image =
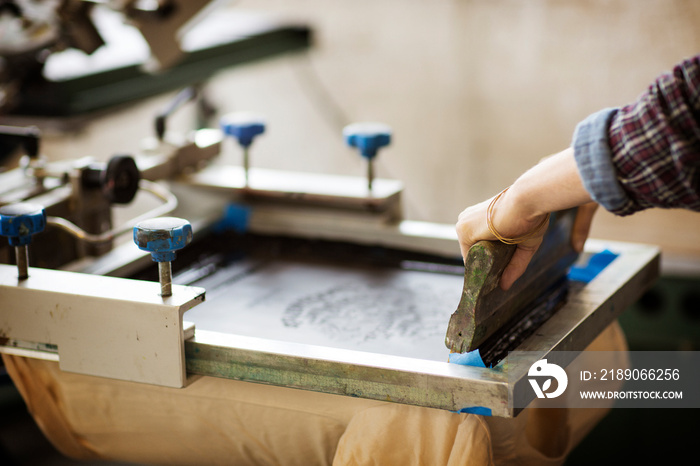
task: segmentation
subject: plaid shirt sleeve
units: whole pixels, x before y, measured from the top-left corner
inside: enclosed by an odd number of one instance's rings
[[[662,75],[633,103],[618,109],[605,109],[590,116],[578,125],[574,134],[573,146],[577,163],[584,185],[595,201],[616,215],[627,215],[650,207],[683,208],[700,211],[700,55],[676,65],[672,72]]]

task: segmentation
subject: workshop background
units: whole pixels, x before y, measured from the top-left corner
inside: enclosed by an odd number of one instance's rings
[[[514,0],[358,1],[313,1],[240,0],[231,6],[251,21],[295,21],[312,26],[314,43],[309,51],[269,59],[224,70],[208,83],[206,93],[221,113],[245,109],[266,116],[269,130],[252,147],[252,166],[315,172],[364,175],[363,162],[342,142],[341,129],[347,123],[367,120],[387,122],[394,130],[392,146],[382,151],[377,162],[377,176],[401,179],[405,184],[406,218],[453,224],[463,208],[494,195],[537,161],[568,146],[577,122],[601,108],[626,104],[636,98],[655,77],[700,49],[700,4],[691,0],[588,0],[576,1],[538,0],[523,2]],[[109,156],[115,153],[137,151],[142,138],[152,135],[151,125],[145,124],[172,94],[92,118],[79,133],[47,139],[43,152],[52,157]],[[659,244],[675,256],[700,255],[695,235],[700,219],[690,212],[657,210],[620,220],[600,211],[592,235]],[[187,129],[192,123],[185,112],[173,118],[173,129]]]
[[[364,120],[384,121],[395,130],[392,145],[380,153],[376,166],[377,176],[403,180],[406,218],[453,224],[460,211],[497,193],[538,160],[568,146],[576,123],[598,109],[630,103],[658,75],[700,50],[700,3],[689,0],[444,0],[318,1],[240,0],[231,6],[255,21],[277,19],[311,25],[314,34],[311,50],[266,59],[221,71],[205,86],[205,95],[223,113],[239,109],[265,115],[269,130],[251,148],[251,166],[361,176],[365,165],[341,138],[343,125]],[[700,341],[700,214],[674,210],[647,211],[628,218],[616,218],[600,209],[593,225],[592,237],[659,244],[663,251],[663,279],[634,309],[627,310],[622,318],[632,349],[697,349]],[[145,124],[174,94],[170,93],[94,115],[69,132],[46,131],[42,152],[50,158],[106,157],[137,151],[142,138],[152,135],[151,124]],[[568,464],[630,460],[645,442],[684,442],[693,414],[660,410],[616,410],[575,450]],[[13,456],[31,458],[18,464],[73,464],[48,452],[43,460],[32,457],[42,450],[27,436],[25,448],[3,421],[0,442]],[[172,118],[171,130],[188,130],[194,123],[194,112],[186,110]],[[231,143],[223,156],[238,164],[240,155]],[[2,412],[11,413],[16,400],[11,394],[4,398]]]

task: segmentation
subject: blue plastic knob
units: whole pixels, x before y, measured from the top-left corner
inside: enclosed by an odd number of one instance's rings
[[[191,225],[188,221],[180,218],[172,217],[160,217],[140,222],[133,228],[133,238],[136,245],[142,250],[150,252],[152,256],[152,260],[156,262],[169,262],[174,260],[176,256],[176,251],[181,249],[191,242],[193,234]]]
[[[46,225],[46,215],[43,206],[29,203],[18,203],[4,206],[0,208],[0,235],[9,237],[9,242],[11,246],[24,246],[30,244],[32,235],[40,232],[44,230]]]
[[[391,141],[391,129],[387,124],[372,122],[365,122],[361,123],[356,123],[346,126],[343,130],[343,135],[347,144],[352,147],[358,148],[362,156],[368,159],[373,159],[377,154],[379,148],[389,145]]]
[[[260,116],[248,113],[237,112],[225,115],[220,120],[220,126],[224,134],[232,136],[236,138],[241,146],[245,148],[249,147],[257,135],[264,133],[265,129],[265,120]]]

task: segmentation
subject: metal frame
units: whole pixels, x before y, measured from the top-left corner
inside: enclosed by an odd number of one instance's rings
[[[525,380],[529,368],[536,361],[558,351],[581,351],[598,335],[659,276],[659,249],[652,246],[590,240],[587,244],[587,255],[608,248],[620,255],[593,281],[572,294],[568,302],[535,333],[518,347],[518,360],[510,356],[491,369],[462,366],[449,363],[301,344],[197,330],[192,338],[186,340],[182,319],[183,312],[205,299],[202,288],[175,286],[172,298],[159,297],[156,283],[41,269],[30,269],[30,278],[19,283],[15,267],[0,265],[0,291],[4,299],[0,327],[6,340],[0,352],[17,352],[22,341],[34,342],[32,357],[46,357],[46,351],[57,350],[60,367],[66,371],[176,387],[186,384],[185,368],[190,373],[457,411],[476,406],[489,408],[494,416],[514,417],[535,395]]]
[[[582,351],[597,336],[658,277],[660,250],[652,246],[589,240],[586,252],[593,253],[608,248],[620,254],[601,274],[572,296],[568,302],[533,335],[517,348],[521,352],[518,360],[508,357],[492,369],[464,366],[441,362],[282,342],[196,330],[194,338],[186,342],[187,371],[197,374],[270,384],[308,390],[457,411],[476,406],[489,408],[495,416],[514,417],[522,410],[514,406],[523,406],[536,396],[525,379],[531,364],[555,351]]]

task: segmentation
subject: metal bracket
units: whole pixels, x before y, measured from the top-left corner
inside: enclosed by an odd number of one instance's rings
[[[204,301],[204,288],[173,285],[172,297],[160,297],[158,283],[45,269],[31,268],[29,278],[19,282],[15,266],[0,265],[0,344],[0,352],[12,353],[15,349],[14,341],[32,342],[57,348],[60,368],[65,371],[172,387],[184,387],[186,380],[184,346],[185,334],[182,317],[185,311]]]

